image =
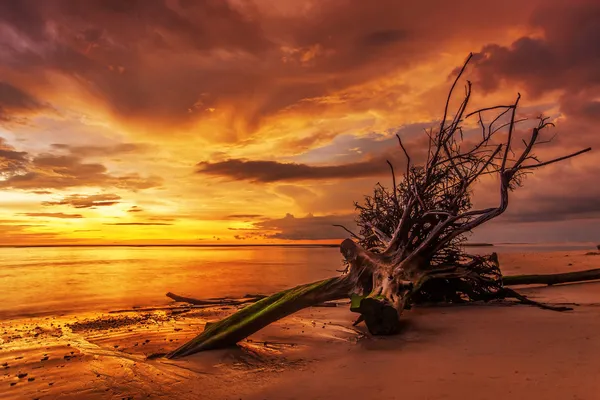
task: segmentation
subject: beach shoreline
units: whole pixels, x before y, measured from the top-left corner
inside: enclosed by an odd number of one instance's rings
[[[237,307],[219,306],[196,309],[171,303],[154,311],[134,309],[114,313],[80,312],[58,316],[19,317],[0,321],[0,397],[8,399],[137,399],[148,398],[181,399],[286,399],[367,398],[454,399],[465,398],[494,399],[502,397],[560,399],[568,398],[591,399],[600,391],[600,383],[591,377],[600,375],[600,368],[596,361],[600,354],[600,282],[523,289],[522,293],[535,299],[555,304],[577,303],[573,311],[560,313],[509,303],[476,304],[461,306],[421,306],[405,312],[403,332],[393,337],[370,337],[363,326],[351,327],[355,316],[344,303],[337,307],[305,309],[263,329],[235,348],[201,353],[180,360],[148,359],[151,354],[168,352],[201,332],[206,322],[218,320],[235,311]],[[501,254],[501,264],[511,272],[551,273],[594,268],[600,259],[580,252]]]

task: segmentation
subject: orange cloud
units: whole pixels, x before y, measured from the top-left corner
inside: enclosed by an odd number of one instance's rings
[[[70,195],[58,201],[50,201],[42,202],[42,205],[48,206],[59,205],[67,205],[76,208],[89,208],[101,206],[109,206],[118,204],[121,197],[114,194],[99,194],[95,195]]]
[[[598,145],[598,105],[600,100],[598,6],[593,0],[508,1],[498,2],[425,0],[411,3],[387,0],[377,2],[337,1],[217,0],[120,1],[25,0],[0,4],[0,208],[22,219],[39,220],[39,206],[83,209],[84,217],[40,228],[26,222],[11,222],[10,240],[54,241],[61,240],[175,240],[236,241],[235,237],[258,241],[335,240],[344,236],[324,227],[330,222],[350,217],[353,202],[369,192],[378,179],[389,185],[389,159],[399,175],[406,165],[393,134],[399,133],[416,163],[423,161],[428,142],[422,130],[437,126],[452,72],[470,50],[477,53],[467,75],[474,83],[473,107],[508,101],[519,91],[523,93],[522,115],[532,116],[543,111],[556,120],[558,137],[538,154],[546,158],[560,150]],[[514,223],[560,219],[574,222],[597,214],[593,203],[596,171],[592,153],[562,170],[548,169],[517,191],[506,218]],[[495,201],[492,182],[482,182],[477,202]],[[465,123],[466,138],[477,133],[471,124]],[[166,238],[161,226],[175,222]],[[287,213],[312,218],[280,218]]]
[[[45,217],[56,218],[67,219],[78,218],[82,218],[84,217],[80,214],[67,214],[60,212],[58,213],[26,213],[20,214],[25,216],[34,217]]]
[[[113,187],[132,190],[148,189],[162,185],[162,178],[155,176],[143,177],[136,173],[121,175],[111,175],[103,164],[95,163],[86,163],[81,157],[72,155],[57,155],[49,153],[42,153],[31,157],[25,152],[18,152],[11,146],[6,145],[4,141],[0,141],[0,145],[5,149],[0,148],[0,173],[4,174],[4,179],[0,181],[0,188],[25,189],[61,189],[86,186],[97,187]]]

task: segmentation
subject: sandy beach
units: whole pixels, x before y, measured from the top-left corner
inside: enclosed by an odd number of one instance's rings
[[[177,305],[108,313],[82,312],[57,316],[44,315],[1,320],[0,325],[0,398],[7,399],[279,399],[377,398],[382,399],[496,399],[500,398],[595,399],[600,391],[600,364],[600,282],[521,289],[522,293],[538,300],[553,303],[577,303],[572,311],[561,313],[508,303],[497,303],[455,306],[424,306],[405,312],[403,334],[391,337],[369,337],[363,325],[351,327],[355,316],[344,303],[332,308],[310,308],[282,320],[255,334],[237,348],[200,353],[182,360],[146,359],[149,355],[169,351],[201,332],[206,322],[216,320],[235,311],[236,307],[186,308]],[[599,267],[600,256],[586,255],[586,250],[542,253],[508,253],[499,256],[505,274],[566,272]]]
[[[600,0],[429,1],[287,0],[0,0],[0,400],[391,400],[600,400]]]

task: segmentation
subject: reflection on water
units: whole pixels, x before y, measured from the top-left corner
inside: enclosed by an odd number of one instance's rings
[[[57,314],[78,311],[105,311],[141,305],[145,306],[162,305],[170,301],[164,294],[169,291],[193,297],[241,296],[247,293],[269,293],[298,284],[310,282],[336,275],[341,267],[341,257],[338,248],[274,247],[90,247],[44,248],[0,248],[0,319],[35,314]],[[492,247],[473,247],[468,250],[473,253],[519,253],[592,249],[589,244],[575,245],[499,245]]]
[[[169,248],[161,247],[81,247],[73,248],[64,247],[60,248],[0,248],[0,319],[32,314],[54,314],[85,310],[105,311],[138,305],[160,305],[170,302],[164,293],[171,291],[178,294],[199,297],[239,296],[249,293],[268,293],[294,285],[333,276],[341,266],[341,256],[337,248],[249,247],[206,248],[178,247]]]

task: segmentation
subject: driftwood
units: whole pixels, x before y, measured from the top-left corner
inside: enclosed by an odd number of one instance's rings
[[[362,204],[356,203],[359,234],[343,227],[352,237],[343,241],[340,247],[346,266],[341,276],[303,285],[263,298],[220,321],[209,325],[195,338],[167,355],[170,359],[185,356],[201,351],[232,345],[269,324],[303,308],[342,298],[351,298],[351,311],[358,313],[372,335],[387,335],[399,332],[401,314],[416,304],[435,302],[456,303],[515,298],[522,303],[562,312],[569,308],[540,304],[506,287],[496,255],[480,256],[465,253],[463,245],[467,234],[482,224],[503,214],[507,209],[511,192],[523,184],[526,175],[541,167],[575,157],[592,149],[588,148],[542,162],[534,153],[538,146],[548,142],[542,138],[543,131],[554,125],[542,116],[519,145],[517,125],[526,120],[515,118],[520,96],[511,104],[483,108],[466,113],[471,94],[471,82],[466,82],[464,99],[452,118],[448,114],[453,92],[471,57],[470,55],[451,86],[439,128],[428,132],[429,144],[424,165],[413,165],[410,154],[398,135],[399,148],[406,159],[406,170],[398,183],[393,166],[388,160],[391,172],[392,189],[377,183],[373,195],[367,196]],[[497,206],[481,209],[473,209],[470,196],[472,185],[485,175],[495,175],[499,183],[499,201]],[[462,125],[470,123],[480,131],[463,133]],[[484,123],[484,116],[491,111],[499,112],[490,123]],[[505,136],[497,133],[506,130]]]
[[[600,269],[584,270],[564,273],[548,274],[535,274],[513,275],[503,276],[503,286],[509,286],[540,285],[552,285],[573,283],[600,280]],[[251,295],[247,295],[242,298],[237,299],[226,297],[222,298],[200,299],[181,296],[169,292],[165,295],[177,302],[187,303],[193,305],[199,305],[209,307],[218,306],[241,305],[249,303],[254,303],[269,296],[263,294]],[[115,313],[129,311],[166,310],[173,308],[145,308],[143,309],[133,309],[110,311]],[[337,307],[338,303],[332,302],[326,302],[313,305],[313,307]],[[511,295],[513,293],[507,293],[509,298],[518,298]]]
[[[268,297],[264,295],[254,295],[254,304],[216,323],[208,323],[204,332],[191,341],[166,355],[167,358],[178,358],[201,351],[231,346],[261,329],[271,323],[304,308],[312,306],[318,306],[319,302],[337,300],[347,297],[347,289],[354,284],[351,277],[343,277],[328,279],[296,287]],[[518,285],[558,284],[595,280],[600,280],[600,268],[582,271],[556,274],[536,275],[521,275],[507,276],[503,278],[505,286]],[[384,312],[367,312],[361,307],[380,307],[378,302],[363,301],[356,306],[351,304],[351,310],[355,312],[363,312],[354,325],[364,321],[377,329],[382,329],[377,333],[382,334],[386,329],[390,331],[397,330],[397,326],[386,327],[381,321],[372,321],[373,317]],[[496,298],[514,298],[523,304],[536,306],[545,309],[557,311],[569,311],[571,307],[547,305],[533,301],[509,288],[503,288],[503,293]],[[169,292],[167,296],[177,301],[192,304],[200,304],[205,305],[218,299],[209,299],[203,300],[175,295]],[[293,298],[295,307],[293,308],[286,306]],[[385,321],[396,322],[396,318],[389,318]],[[223,303],[211,304],[214,305],[223,305]],[[248,304],[253,299],[248,298]]]
[[[600,268],[580,271],[554,274],[541,274],[507,276],[503,277],[503,283],[505,286],[528,285],[551,285],[589,281],[596,280],[600,280]]]
[[[216,306],[230,306],[241,305],[250,303],[254,303],[264,298],[268,297],[268,295],[259,294],[255,295],[246,295],[239,299],[227,297],[218,298],[202,299],[193,298],[177,295],[169,291],[166,296],[172,299],[176,302],[188,303],[197,306],[211,307]],[[333,302],[325,302],[313,305],[313,307],[337,307],[338,304]]]
[[[262,299],[244,308],[230,316],[218,322],[207,325],[202,333],[190,341],[165,356],[169,358],[176,358],[189,355],[201,351],[231,346],[269,324],[304,308],[328,301],[346,297],[354,282],[352,275],[346,275],[292,288]]]
[[[219,305],[223,306],[230,305],[239,305],[248,303],[252,303],[268,296],[264,295],[247,295],[242,298],[237,299],[233,298],[224,298],[202,299],[198,299],[181,296],[169,292],[165,295],[177,302],[183,302],[195,305]]]

